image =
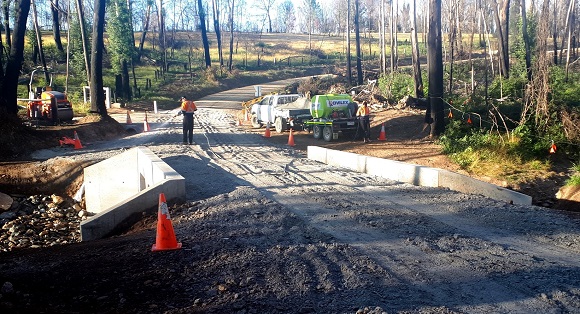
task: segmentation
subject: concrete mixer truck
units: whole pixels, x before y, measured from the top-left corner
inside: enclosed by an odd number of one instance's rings
[[[351,136],[354,138],[358,128],[358,121],[356,115],[357,105],[348,94],[327,94],[325,95],[317,95],[311,98],[310,112],[313,118],[304,122],[304,129],[309,132],[312,131],[314,138],[318,139],[322,138],[327,142],[338,139],[339,135],[346,136]]]

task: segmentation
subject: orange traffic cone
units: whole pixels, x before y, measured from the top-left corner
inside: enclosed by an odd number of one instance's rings
[[[81,144],[80,140],[76,131],[74,131],[74,149],[79,149],[83,148],[82,144]]]
[[[144,132],[149,132],[151,130],[149,124],[147,120],[147,112],[145,112],[145,119],[143,123]]]
[[[266,127],[265,134],[263,136],[266,138],[270,138],[271,136],[270,127],[270,123],[268,122]]]
[[[241,126],[242,126],[242,120],[240,119],[238,119],[238,124],[236,125]]]
[[[293,134],[293,129],[290,129],[289,137],[288,141],[288,145],[291,146],[295,146]]]
[[[129,112],[129,110],[127,110],[126,117],[126,124],[132,124],[132,122]]]
[[[557,150],[557,148],[555,144],[553,142],[549,151],[550,154],[555,154]]]
[[[157,251],[174,250],[182,248],[182,243],[177,242],[173,227],[170,218],[169,211],[167,206],[165,197],[162,192],[159,196],[158,219],[157,229],[156,242],[152,247],[152,251]]]
[[[378,140],[382,141],[386,141],[386,135],[384,123],[383,122],[380,133]]]
[[[472,124],[472,121],[469,115],[468,118],[467,122],[468,124]]]

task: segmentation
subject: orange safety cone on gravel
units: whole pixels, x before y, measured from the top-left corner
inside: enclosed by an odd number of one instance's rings
[[[293,129],[290,129],[289,137],[288,141],[288,145],[291,146],[295,146],[293,134]]]
[[[384,123],[383,122],[380,133],[378,140],[382,141],[386,141],[386,135]]]
[[[132,122],[129,112],[129,110],[127,110],[126,117],[126,124],[132,124]]]
[[[169,212],[164,194],[162,192],[159,196],[158,221],[157,228],[156,243],[152,247],[151,251],[159,251],[174,250],[182,248],[182,243],[177,242],[173,227],[170,218]]]
[[[144,128],[144,132],[149,132],[151,130],[147,119],[147,112],[145,112],[145,119],[143,123],[144,123],[143,128]]]
[[[270,127],[270,123],[268,122],[266,127],[265,134],[263,136],[266,138],[270,138],[271,136]]]
[[[74,149],[79,149],[83,148],[82,144],[81,144],[80,140],[76,131],[74,131]]]

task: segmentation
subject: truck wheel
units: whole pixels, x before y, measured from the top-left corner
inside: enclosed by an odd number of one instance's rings
[[[281,133],[285,131],[286,129],[286,119],[280,117],[276,117],[274,123],[276,132]]]
[[[251,123],[254,128],[260,128],[264,125],[262,123],[258,121],[258,119],[257,115],[253,114],[251,117]]]
[[[322,137],[322,130],[321,126],[317,125],[314,125],[313,128],[313,137],[316,139],[321,139]]]
[[[323,138],[326,142],[330,142],[333,138],[332,126],[331,128],[331,126],[325,126],[323,129],[322,136],[323,134]]]

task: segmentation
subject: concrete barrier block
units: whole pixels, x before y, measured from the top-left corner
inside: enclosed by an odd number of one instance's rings
[[[366,162],[367,156],[365,156],[353,153],[334,150],[327,150],[326,157],[327,164],[333,166],[342,167],[357,171],[362,173],[366,172]]]
[[[530,196],[504,188],[485,182],[466,176],[445,170],[439,170],[439,186],[451,189],[452,190],[464,193],[482,195],[497,200],[505,201],[505,202],[524,205],[531,205],[532,199]]]
[[[437,169],[391,160],[374,157],[368,157],[366,160],[366,173],[378,176],[400,182],[409,183],[415,185],[434,187],[438,187],[438,180]]]
[[[307,149],[307,157],[312,160],[318,161],[326,164],[327,162],[327,149],[322,147],[314,146],[308,146]]]
[[[123,200],[137,193],[141,190],[139,176],[134,174],[138,173],[137,150],[133,149],[90,166],[84,169],[85,197],[86,207],[91,212],[98,213]]]
[[[186,198],[185,179],[146,147],[137,147],[94,165],[85,169],[85,197],[87,204],[87,210],[97,214],[81,223],[81,240],[86,241],[104,237],[116,231],[127,227],[141,218],[141,213],[157,209],[160,192],[164,193],[168,203],[173,202],[184,202]]]

